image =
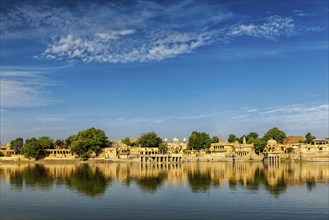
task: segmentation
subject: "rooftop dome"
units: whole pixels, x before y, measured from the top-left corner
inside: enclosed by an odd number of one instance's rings
[[[172,141],[176,143],[180,140],[176,137],[175,138],[174,137]]]
[[[277,145],[277,141],[272,138],[271,139],[267,141],[267,145],[270,145],[272,146],[275,145],[273,146]]]
[[[187,140],[184,136],[183,141],[183,142],[187,142]]]
[[[168,138],[164,138],[164,142],[168,142]]]

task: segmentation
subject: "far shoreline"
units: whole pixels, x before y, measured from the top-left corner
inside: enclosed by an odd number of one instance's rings
[[[229,162],[234,163],[239,163],[243,162],[252,163],[256,162],[267,163],[269,163],[265,161],[255,160],[216,160],[194,159],[193,160],[187,159],[180,162],[158,163],[142,163],[139,161],[126,159],[116,160],[104,158],[85,159],[79,158],[55,158],[37,159],[39,160],[33,159],[24,158],[10,157],[0,157],[0,164],[45,164],[92,164],[120,163],[124,163],[152,165],[168,165],[175,164],[198,163],[225,163]],[[329,158],[316,158],[316,160],[311,160],[314,158],[295,159],[290,158],[279,161],[284,163],[291,162],[329,162]]]

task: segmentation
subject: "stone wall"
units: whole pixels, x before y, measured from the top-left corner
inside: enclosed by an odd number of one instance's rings
[[[303,141],[304,141],[304,137],[302,136],[288,136],[283,142],[283,144],[292,144],[299,143]]]

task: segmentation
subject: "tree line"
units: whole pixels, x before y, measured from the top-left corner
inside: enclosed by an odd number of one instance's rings
[[[101,152],[103,148],[112,146],[112,142],[109,140],[104,131],[92,127],[78,132],[78,133],[70,136],[64,140],[60,139],[55,140],[47,136],[42,136],[38,138],[33,137],[24,141],[23,138],[19,137],[10,142],[10,149],[14,150],[19,154],[23,154],[25,157],[37,159],[45,155],[45,149],[69,149],[81,158],[87,158],[96,156]],[[229,134],[228,141],[232,143],[237,142],[242,143],[244,138],[248,144],[254,143],[255,151],[258,153],[262,152],[268,140],[272,138],[282,144],[286,136],[285,132],[276,127],[269,129],[262,138],[255,132],[251,132],[240,137],[240,138],[233,134]],[[137,146],[142,147],[155,148],[159,148],[162,153],[166,153],[168,149],[167,144],[154,132],[148,132],[140,135],[137,141],[133,142],[127,137],[121,140],[123,143],[129,146],[133,147]],[[209,149],[212,143],[218,143],[220,139],[216,136],[210,137],[209,133],[203,132],[193,131],[188,140],[188,150],[205,150]],[[316,138],[309,131],[305,136],[305,143],[310,143]]]

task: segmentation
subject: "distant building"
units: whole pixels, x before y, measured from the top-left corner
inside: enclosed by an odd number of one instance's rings
[[[302,136],[288,136],[284,139],[283,144],[292,144],[303,143],[304,141],[304,137]]]

